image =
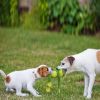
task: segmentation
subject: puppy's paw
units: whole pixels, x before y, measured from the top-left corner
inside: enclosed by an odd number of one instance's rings
[[[15,92],[15,90],[14,89],[10,89],[10,92]]]
[[[24,97],[25,96],[29,96],[29,94],[25,93],[16,93],[17,96],[21,96]]]
[[[13,89],[6,88],[6,92],[15,92],[15,90]]]
[[[36,97],[41,97],[43,95],[35,94],[37,95],[33,95]]]
[[[6,92],[9,92],[9,90],[10,89],[6,88]]]
[[[29,96],[28,92],[26,95],[27,96]]]

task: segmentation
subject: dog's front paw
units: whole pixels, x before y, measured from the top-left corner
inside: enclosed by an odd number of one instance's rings
[[[29,96],[29,94],[25,93],[16,93],[17,96],[21,96],[24,97],[25,96]]]
[[[87,95],[87,93],[84,93],[83,96],[86,97]]]
[[[91,99],[91,95],[87,95],[86,99],[87,97],[87,99]]]
[[[36,94],[33,96],[37,97],[41,97],[43,95]]]

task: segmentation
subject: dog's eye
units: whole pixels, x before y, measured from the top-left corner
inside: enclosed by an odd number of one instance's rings
[[[65,65],[65,63],[62,63],[62,65]]]

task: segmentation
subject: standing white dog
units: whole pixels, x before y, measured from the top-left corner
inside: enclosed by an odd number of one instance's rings
[[[66,73],[70,73],[74,71],[82,71],[84,74],[84,81],[85,85],[84,90],[84,96],[85,96],[89,99],[91,98],[92,90],[93,85],[95,81],[96,74],[100,73],[100,48],[99,50],[95,49],[88,49],[78,54],[73,55],[65,57],[61,62],[61,65],[57,67],[59,68],[57,69],[65,69],[66,71]]]
[[[28,94],[24,93],[21,92],[22,88],[24,88],[28,90],[32,95],[36,96],[40,96],[38,92],[33,88],[33,86],[36,80],[42,77],[46,77],[49,73],[49,68],[45,65],[40,65],[39,67],[25,70],[20,71],[16,71],[12,72],[11,73],[7,75],[1,70],[0,69],[0,74],[3,76],[6,88],[6,91],[12,91],[16,90],[16,95],[19,96],[28,96]]]

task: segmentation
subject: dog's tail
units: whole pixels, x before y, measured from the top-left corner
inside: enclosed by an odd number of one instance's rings
[[[0,75],[4,78],[6,78],[6,73],[5,75],[4,71],[0,70]]]

